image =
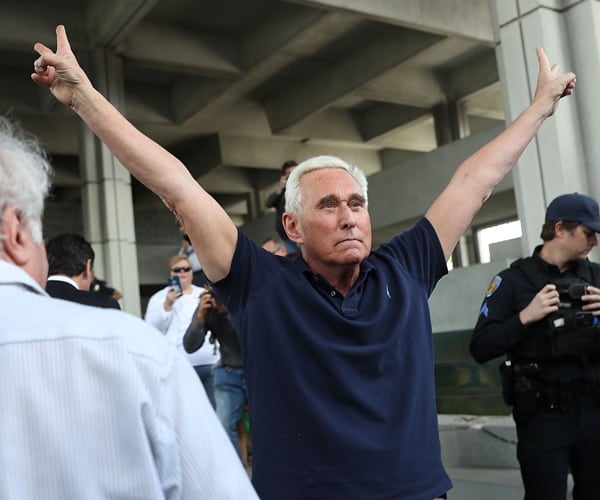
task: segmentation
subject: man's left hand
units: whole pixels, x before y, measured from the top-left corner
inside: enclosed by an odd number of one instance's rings
[[[581,299],[585,304],[582,308],[583,310],[592,312],[594,316],[600,316],[600,288],[589,285],[586,290],[586,294],[581,297]]]

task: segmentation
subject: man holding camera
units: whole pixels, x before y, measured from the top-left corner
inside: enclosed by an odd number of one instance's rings
[[[244,406],[247,402],[247,391],[243,367],[243,357],[241,347],[232,320],[226,307],[214,296],[210,284],[205,283],[204,287],[208,290],[201,294],[199,304],[183,338],[183,345],[187,353],[194,353],[204,345],[208,333],[210,333],[209,342],[214,345],[218,345],[220,358],[213,369],[214,396],[216,407],[216,412],[240,458],[245,462],[247,457],[243,456],[237,434],[237,422],[242,419]]]
[[[520,259],[492,279],[485,296],[470,344],[471,354],[477,362],[482,363],[507,353],[507,359],[501,366],[504,399],[513,409],[518,438],[517,455],[528,500],[565,500],[567,492],[567,476],[570,468],[574,481],[573,499],[577,500],[598,498],[597,465],[600,461],[600,312],[600,264],[590,262],[586,257],[597,243],[596,233],[600,231],[600,214],[597,202],[588,196],[574,193],[557,197],[548,206],[541,236],[544,242],[534,250],[532,257]]]
[[[278,234],[284,242],[287,253],[297,253],[299,249],[296,244],[289,239],[283,226],[282,216],[285,211],[285,194],[287,181],[292,172],[297,167],[297,162],[293,160],[288,160],[283,163],[281,167],[282,174],[277,189],[274,191],[266,198],[265,203],[266,207],[275,208],[276,212],[275,229]]]

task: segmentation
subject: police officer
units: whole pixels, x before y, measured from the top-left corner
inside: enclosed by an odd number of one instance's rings
[[[586,258],[597,242],[596,232],[600,232],[600,217],[598,204],[590,197],[575,193],[558,196],[548,206],[541,236],[543,244],[537,247],[532,256],[519,260],[493,278],[487,290],[470,344],[471,354],[477,362],[482,363],[506,354],[506,359],[501,366],[504,400],[512,406],[518,438],[517,453],[527,500],[565,500],[567,493],[567,476],[570,468],[574,481],[573,499],[600,499],[600,323],[600,265]]]

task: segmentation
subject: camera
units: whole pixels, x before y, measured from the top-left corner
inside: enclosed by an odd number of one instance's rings
[[[586,295],[589,284],[579,278],[571,278],[567,279],[559,280],[555,283],[559,294],[559,316],[551,318],[553,325],[558,328],[566,327],[569,329],[597,326],[598,320],[591,311],[583,311],[582,308],[585,303],[581,300],[582,296]]]
[[[206,296],[208,301],[208,305],[210,308],[214,308],[215,306],[215,300],[214,295],[211,291],[207,291],[202,293],[202,297]]]
[[[579,279],[566,279],[564,280],[558,280],[556,283],[557,290],[559,294],[559,309],[581,309],[583,302],[580,298],[587,294],[588,283]]]

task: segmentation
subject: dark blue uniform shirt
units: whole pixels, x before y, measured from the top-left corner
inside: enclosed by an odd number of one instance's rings
[[[230,312],[241,340],[250,405],[250,419],[253,438],[253,481],[261,499],[398,499],[429,500],[447,491],[452,485],[441,464],[433,370],[433,345],[428,300],[436,283],[447,271],[442,249],[434,229],[426,219],[421,219],[414,227],[373,252],[361,265],[360,277],[345,297],[319,276],[312,273],[300,256],[295,260],[274,256],[259,248],[240,231],[230,274],[215,285],[217,293]]]
[[[522,324],[519,318],[519,314],[533,299],[540,289],[534,285],[520,269],[512,267],[502,271],[492,279],[484,298],[470,344],[471,353],[474,359],[481,363],[485,362],[505,354],[522,339],[524,335],[528,335],[528,327]],[[577,277],[575,266],[562,273],[557,266],[545,262],[538,254],[541,247],[537,247],[532,256],[548,276],[548,283],[558,279]],[[599,286],[600,266],[596,263],[591,263],[595,280],[594,286]]]

